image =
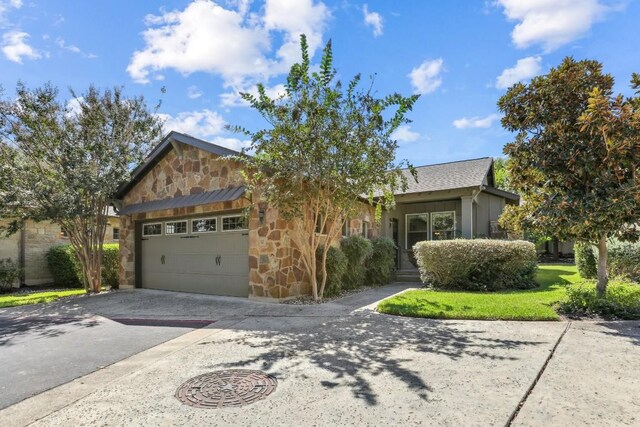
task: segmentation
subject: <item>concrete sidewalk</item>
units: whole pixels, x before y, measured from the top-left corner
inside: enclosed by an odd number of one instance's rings
[[[232,313],[206,328],[196,330],[89,375],[0,411],[2,425],[209,425],[440,425],[505,425],[522,402],[568,323],[562,322],[443,321],[392,317],[361,308],[407,287],[400,285],[351,296],[322,306],[298,306],[242,304],[245,313]],[[635,425],[640,409],[634,399],[640,392],[638,368],[640,361],[640,322],[574,322],[562,339],[536,385],[515,418],[513,425]],[[177,388],[187,379],[208,372],[232,368],[259,369],[278,378],[277,390],[264,400],[242,408],[200,409],[183,405],[173,396]],[[202,303],[195,313],[210,314]],[[119,304],[104,310],[118,310]],[[145,293],[146,299],[157,297]]]

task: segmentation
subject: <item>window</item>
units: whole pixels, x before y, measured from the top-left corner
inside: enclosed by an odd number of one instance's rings
[[[348,237],[349,234],[350,220],[346,219],[348,220],[345,220],[342,229],[342,237]]]
[[[187,232],[187,221],[176,221],[174,222],[166,222],[165,225],[165,233],[166,235],[175,234],[186,234]]]
[[[368,238],[369,230],[369,222],[367,221],[363,221],[362,224],[362,236],[366,238]]]
[[[451,211],[452,212],[439,212],[431,214],[431,236],[432,240],[444,240],[453,239],[455,236],[455,212]]]
[[[191,229],[192,233],[202,233],[215,232],[217,229],[217,223],[215,218],[203,218],[197,219],[192,220],[191,224],[193,225]]]
[[[429,240],[429,213],[421,213],[419,214],[406,214],[406,249],[411,249],[417,242]]]
[[[119,228],[113,228],[112,233],[112,239],[114,240],[118,240],[120,237],[120,232]]]
[[[162,233],[162,224],[160,223],[154,223],[152,224],[144,224],[143,227],[143,236],[154,236],[161,235]]]
[[[239,215],[237,216],[232,216],[222,217],[222,231],[246,230],[247,226],[246,221],[244,217]]]

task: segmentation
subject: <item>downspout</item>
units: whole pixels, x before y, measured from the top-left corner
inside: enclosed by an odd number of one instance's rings
[[[21,227],[20,232],[19,262],[20,272],[20,286],[25,285],[26,277],[26,232],[25,228],[26,224],[23,224],[23,227]]]

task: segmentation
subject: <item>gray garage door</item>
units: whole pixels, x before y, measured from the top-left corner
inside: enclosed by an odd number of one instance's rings
[[[248,278],[249,274],[248,257],[248,230],[241,230],[224,232],[218,229],[210,232],[194,232],[197,227],[192,223],[197,220],[182,220],[175,222],[166,222],[143,225],[142,250],[142,287],[146,288],[232,296],[248,296],[249,292]],[[220,224],[221,218],[208,219],[209,223]]]

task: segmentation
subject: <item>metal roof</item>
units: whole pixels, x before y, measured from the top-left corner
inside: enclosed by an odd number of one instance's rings
[[[173,141],[196,147],[213,154],[220,156],[224,156],[241,155],[241,153],[179,132],[171,131],[149,154],[146,158],[132,173],[130,180],[123,184],[118,190],[116,194],[116,198],[120,199],[124,197],[131,188],[154,166],[171,150]]]
[[[223,189],[176,197],[160,200],[152,201],[129,205],[124,207],[120,211],[120,215],[128,215],[138,213],[143,213],[160,210],[171,209],[195,206],[212,203],[230,201],[235,200],[243,196],[246,190],[243,185],[238,187],[231,187]]]
[[[489,157],[482,158],[430,165],[416,167],[417,177],[417,182],[407,168],[401,171],[407,177],[408,187],[406,191],[399,190],[394,194],[398,195],[424,192],[448,190],[473,187],[480,187],[485,181],[493,163],[493,159]],[[493,185],[490,178],[489,185]]]

